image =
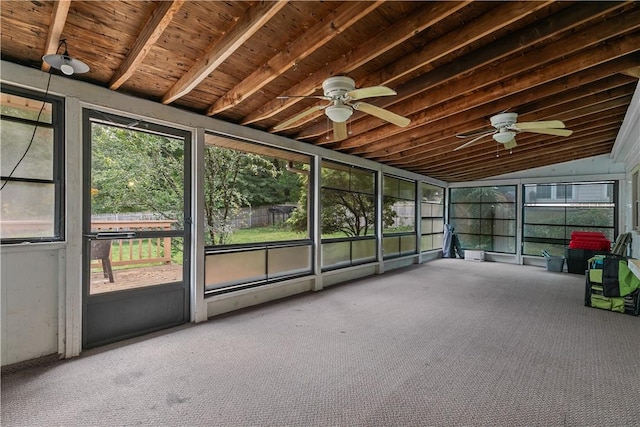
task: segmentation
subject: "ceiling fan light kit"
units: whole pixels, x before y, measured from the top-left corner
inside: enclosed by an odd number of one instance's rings
[[[497,133],[493,134],[493,139],[497,142],[503,144],[505,144],[515,138],[516,133],[511,131],[502,131]]]
[[[341,123],[347,121],[353,113],[352,108],[343,104],[338,105],[330,106],[325,109],[325,114],[334,122]]]

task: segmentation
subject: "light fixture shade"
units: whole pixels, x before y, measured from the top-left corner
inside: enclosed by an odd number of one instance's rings
[[[66,75],[71,75],[75,73],[81,74],[89,71],[89,66],[80,60],[74,59],[67,55],[52,54],[48,54],[43,56],[42,60],[52,67],[60,70]]]
[[[348,106],[344,105],[339,105],[335,106],[330,106],[325,109],[325,114],[334,122],[340,123],[344,122],[349,119],[353,112],[352,108]]]
[[[516,133],[511,131],[503,131],[493,134],[493,139],[499,143],[504,144],[508,143],[510,141],[515,137]]]

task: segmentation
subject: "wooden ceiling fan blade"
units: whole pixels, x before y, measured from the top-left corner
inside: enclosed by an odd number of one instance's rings
[[[511,140],[504,144],[504,148],[507,149],[511,149],[516,147],[517,145],[515,138],[511,139]]]
[[[341,141],[347,138],[348,133],[347,130],[347,126],[346,122],[333,122],[333,131],[334,141]]]
[[[315,105],[311,107],[294,116],[275,126],[274,126],[273,130],[276,131],[282,130],[287,128],[294,123],[303,118],[317,111],[323,110],[328,105]]]
[[[561,121],[557,120],[553,120],[551,121],[545,121],[529,122],[515,123],[514,127],[518,129],[525,130],[531,129],[550,128],[565,128],[565,124]]]
[[[356,100],[373,97],[384,96],[388,96],[397,95],[397,92],[385,86],[374,86],[370,87],[362,88],[349,91],[346,95],[352,100]]]
[[[489,132],[482,134],[460,146],[454,149],[453,151],[456,151],[474,144],[478,142],[483,138],[487,136],[491,135],[496,132]]]
[[[410,123],[410,119],[404,117],[385,109],[363,102],[360,102],[352,105],[354,109],[364,112],[396,125],[402,127],[407,127]]]
[[[559,136],[570,136],[573,132],[572,130],[566,129],[527,129],[526,132],[527,132],[552,135]]]

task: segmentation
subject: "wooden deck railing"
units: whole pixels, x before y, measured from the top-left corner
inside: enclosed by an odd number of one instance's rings
[[[110,258],[112,266],[161,263],[167,264],[171,264],[171,237],[148,238],[121,239],[116,239],[112,240]],[[103,231],[116,231],[120,232],[127,231],[171,230],[171,225],[176,222],[173,220],[138,220],[134,221],[92,221],[92,231],[98,232]],[[92,262],[92,267],[99,267],[101,261],[97,260]]]

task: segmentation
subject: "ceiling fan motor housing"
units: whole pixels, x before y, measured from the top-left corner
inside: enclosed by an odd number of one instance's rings
[[[503,113],[490,117],[491,125],[497,129],[501,129],[508,128],[512,126],[516,123],[518,115],[517,113]]]
[[[322,85],[325,96],[333,98],[338,97],[344,97],[345,94],[355,89],[355,81],[349,77],[343,76],[335,76],[326,79]]]

